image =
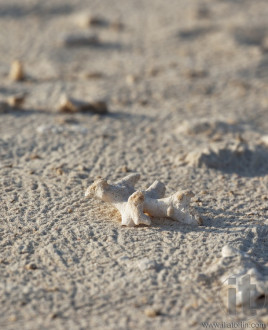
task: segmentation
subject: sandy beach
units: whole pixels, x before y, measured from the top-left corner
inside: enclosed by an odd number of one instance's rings
[[[268,0],[206,0],[202,1],[118,0],[114,1],[58,0],[52,1],[0,0],[0,295],[0,329],[154,329],[169,330],[206,328],[206,324],[238,322],[240,329],[243,322],[268,327],[268,39]],[[166,185],[166,196],[185,188],[194,192],[190,208],[202,218],[202,226],[191,226],[165,218],[152,218],[152,226],[121,227],[120,214],[109,204],[96,199],[85,198],[85,191],[99,175],[112,183],[131,173],[140,173],[141,177],[136,186],[143,191],[157,179]],[[249,275],[257,291],[249,313],[236,301],[235,314],[230,312],[225,290],[226,278]],[[84,111],[59,112],[59,103],[63,94],[85,102],[103,102],[108,108],[107,114]],[[9,69],[16,60],[22,64],[23,78],[13,79]],[[18,95],[25,98],[24,103],[15,100]]]

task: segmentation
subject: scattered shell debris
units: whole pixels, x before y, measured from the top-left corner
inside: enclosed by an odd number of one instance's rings
[[[222,285],[222,293],[224,298],[224,302],[228,308],[238,306],[248,305],[250,303],[253,308],[252,303],[256,305],[258,304],[258,300],[268,296],[268,276],[262,275],[266,272],[256,262],[251,259],[249,255],[238,250],[229,245],[226,245],[222,247],[221,257],[217,264],[208,269],[206,275],[210,278],[218,278]],[[227,297],[228,289],[233,286],[240,287],[241,290],[236,290],[234,295],[228,295]],[[246,294],[241,294],[242,291],[247,289],[250,290],[250,295]],[[246,280],[250,278],[250,281]]]
[[[25,79],[25,76],[22,62],[18,60],[16,60],[12,62],[9,75],[10,80],[14,81],[21,81]]]
[[[96,34],[88,33],[75,33],[73,34],[68,34],[61,37],[61,44],[66,47],[70,47],[89,46],[98,46],[100,43],[100,41],[97,35]]]
[[[97,101],[89,102],[76,99],[69,97],[66,95],[62,95],[58,108],[59,112],[68,113],[89,112],[97,114],[104,114],[108,113],[108,107],[105,101]]]
[[[122,221],[121,224],[125,226],[132,226],[142,224],[151,225],[151,217],[158,217],[169,218],[182,223],[192,225],[201,225],[201,218],[197,214],[195,215],[191,214],[189,208],[190,201],[194,194],[188,190],[179,191],[168,197],[164,198],[165,190],[165,185],[159,181],[155,181],[146,191],[135,190],[134,186],[140,178],[140,174],[133,173],[116,182],[115,184],[110,184],[104,179],[99,177],[95,181],[85,192],[85,197],[94,197],[112,204],[120,212]]]

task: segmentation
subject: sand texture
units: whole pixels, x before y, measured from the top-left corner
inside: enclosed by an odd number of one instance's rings
[[[236,273],[236,260],[226,263],[220,273],[207,274],[220,259],[222,247],[227,244],[243,253],[247,253],[260,272],[264,283],[268,274],[268,146],[263,137],[268,134],[268,0],[206,0],[202,1],[120,0],[56,0],[52,1],[0,0],[0,306],[0,329],[202,329],[202,322],[243,321],[247,318],[238,306],[236,317],[227,314],[221,291],[220,275]],[[119,214],[107,203],[84,197],[85,191],[98,175],[113,182],[134,171],[140,173],[139,189],[145,189],[157,179],[167,186],[167,196],[179,190],[189,189],[195,193],[191,207],[202,216],[204,226],[192,227],[167,219],[153,219],[152,226],[121,227]],[[59,112],[58,106],[63,93],[78,100],[108,107],[109,113],[93,113],[85,111]],[[252,320],[268,324],[268,296],[262,295]],[[21,61],[24,71],[10,76],[10,66],[15,59]],[[89,10],[96,19],[90,22],[77,16]],[[6,103],[9,97],[24,94],[26,100]]]

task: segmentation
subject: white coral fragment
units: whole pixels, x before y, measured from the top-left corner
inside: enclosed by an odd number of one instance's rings
[[[200,218],[195,216],[190,213],[189,208],[190,201],[194,194],[190,191],[186,190],[177,192],[169,197],[163,198],[165,193],[165,185],[159,181],[155,181],[149,188],[144,191],[133,189],[140,177],[140,174],[131,174],[113,184],[109,184],[104,178],[99,178],[86,190],[85,197],[95,197],[111,204],[120,211],[122,221],[122,225],[131,226],[142,224],[149,225],[151,224],[151,220],[150,216],[155,217],[167,217],[180,222],[193,225],[201,224]]]

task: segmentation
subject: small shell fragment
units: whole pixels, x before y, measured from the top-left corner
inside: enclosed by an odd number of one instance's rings
[[[135,84],[137,81],[138,83],[138,76],[137,76],[130,74],[126,76],[126,83],[131,86]]]
[[[25,102],[26,94],[18,94],[16,95],[10,96],[7,100],[8,105],[12,107],[19,107],[23,106],[24,100]]]
[[[15,81],[20,81],[24,80],[25,77],[23,67],[22,62],[16,60],[12,62],[10,71],[9,76],[10,80]]]
[[[74,20],[77,25],[83,28],[96,27],[104,27],[108,26],[108,21],[104,18],[98,15],[93,15],[92,13],[88,12],[81,12],[83,13],[76,14]]]
[[[38,268],[36,264],[32,263],[25,265],[25,269],[28,270],[36,270]]]
[[[104,114],[108,112],[108,108],[106,102],[102,101],[96,101],[90,102],[79,100],[63,95],[61,98],[60,103],[58,108],[59,112],[68,113],[89,112],[100,114]]]
[[[155,317],[159,315],[160,315],[160,310],[158,309],[153,308],[149,307],[144,310],[144,314],[149,317]]]

